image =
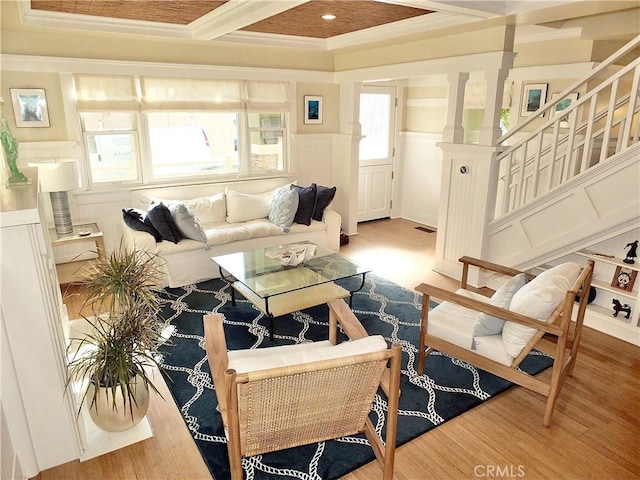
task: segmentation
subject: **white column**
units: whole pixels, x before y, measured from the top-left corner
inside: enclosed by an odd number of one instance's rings
[[[334,183],[337,187],[335,203],[335,208],[342,216],[342,227],[345,233],[349,235],[357,233],[358,182],[359,176],[359,144],[361,137],[361,127],[359,121],[359,97],[361,83],[346,83],[340,85],[340,134],[335,136],[333,161]]]
[[[484,73],[486,81],[486,96],[483,120],[483,125],[479,133],[479,145],[494,145],[495,141],[502,135],[499,127],[505,81],[510,70],[501,68],[496,70],[486,70]]]
[[[464,143],[464,129],[462,124],[465,92],[466,84],[469,78],[469,72],[455,72],[448,74],[448,87],[447,114],[446,125],[443,131],[443,141],[449,143]]]
[[[443,153],[442,180],[434,269],[449,276],[460,279],[461,265],[457,259],[465,255],[492,260],[486,257],[485,245],[486,235],[486,225],[490,218],[494,207],[495,187],[497,180],[496,147],[471,144],[462,144],[440,143]],[[470,281],[475,282],[475,278],[470,276]]]

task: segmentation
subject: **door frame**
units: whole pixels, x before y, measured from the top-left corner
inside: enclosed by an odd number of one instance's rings
[[[354,96],[355,108],[355,117],[359,125],[360,105],[360,95],[363,88],[370,86],[395,87],[397,106],[395,109],[395,130],[392,136],[393,145],[396,149],[392,159],[391,202],[392,200],[391,214],[391,218],[398,218],[400,210],[400,189],[402,174],[402,157],[404,150],[404,146],[401,140],[403,138],[401,134],[401,124],[404,118],[405,88],[408,82],[407,80],[396,80],[384,82],[366,82],[358,85]],[[354,172],[357,181],[359,175],[358,171]],[[357,160],[359,165],[359,147]],[[356,194],[356,203],[358,197]]]

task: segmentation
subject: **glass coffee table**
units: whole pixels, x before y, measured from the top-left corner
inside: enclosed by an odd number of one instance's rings
[[[354,263],[336,253],[311,243],[300,243],[212,257],[212,261],[218,265],[221,277],[232,285],[232,303],[235,307],[235,292],[238,292],[269,318],[270,339],[273,339],[273,319],[293,312],[322,304],[333,299],[349,297],[350,307],[353,293],[361,289],[365,282],[365,276],[370,270]],[[301,263],[295,266],[285,265],[287,254],[291,249],[314,251],[313,256],[307,255]],[[357,288],[348,290],[334,282],[346,279],[352,277],[360,277]]]

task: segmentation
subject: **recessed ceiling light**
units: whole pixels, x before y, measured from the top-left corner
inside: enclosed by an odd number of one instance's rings
[[[322,19],[327,20],[332,20],[336,18],[337,17],[333,14],[324,14],[326,15],[322,15]]]

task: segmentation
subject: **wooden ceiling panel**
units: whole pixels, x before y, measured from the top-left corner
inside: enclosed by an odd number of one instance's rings
[[[402,6],[379,2],[372,0],[314,0],[246,27],[241,30],[264,33],[291,35],[326,39],[335,36],[431,13],[429,10]],[[332,20],[322,20],[322,15],[331,13],[337,17]]]
[[[325,39],[335,36],[431,13],[429,10],[403,6],[370,0],[312,0],[306,3],[243,28],[242,30],[254,32],[318,38]],[[31,9],[37,10],[129,20],[145,21],[179,25],[187,25],[223,5],[227,1],[197,0],[31,0]],[[330,21],[322,20],[321,15],[332,12],[337,18]]]
[[[76,14],[80,14],[103,17],[164,23],[182,25],[186,25],[226,3],[225,1],[198,0],[31,0],[31,9]]]

